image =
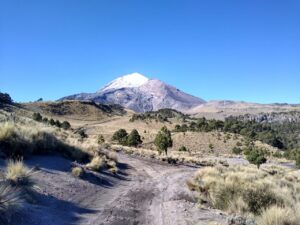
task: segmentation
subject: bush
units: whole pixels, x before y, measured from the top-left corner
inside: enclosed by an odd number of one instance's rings
[[[23,161],[19,160],[14,161],[10,160],[7,165],[6,170],[4,174],[5,181],[10,185],[14,187],[19,188],[21,189],[23,194],[29,199],[31,199],[31,195],[32,193],[36,188],[35,182],[34,181],[32,177],[33,173],[33,170],[28,168],[28,167],[23,164]]]
[[[62,129],[67,130],[71,128],[71,126],[69,122],[67,121],[63,121],[63,123],[61,123],[61,128],[64,128]]]
[[[243,150],[242,149],[238,147],[234,147],[232,150],[233,155],[234,154],[238,154],[237,155],[241,154]]]
[[[265,163],[267,160],[264,156],[263,152],[260,150],[252,150],[247,156],[247,160],[252,164],[256,165],[259,168],[261,164]]]
[[[22,194],[20,190],[16,188],[4,183],[0,183],[0,220],[1,224],[7,224],[10,219],[10,218],[18,209],[22,207],[24,202],[22,198]]]
[[[127,144],[127,140],[128,134],[126,130],[124,129],[120,129],[114,133],[112,137],[112,141],[117,141],[118,143],[122,145],[126,145]]]
[[[35,121],[42,122],[43,118],[40,113],[33,113],[33,118]]]
[[[133,129],[127,138],[127,144],[128,146],[132,146],[136,147],[141,144],[142,144],[142,141],[140,136],[137,130],[135,128],[134,131]]]
[[[49,120],[49,124],[52,126],[56,125],[55,124],[55,122],[52,118]]]
[[[87,168],[94,171],[98,171],[98,172],[105,168],[106,166],[106,164],[105,159],[100,156],[95,156],[91,161],[91,162],[86,165]]]
[[[13,101],[10,96],[10,95],[6,93],[1,93],[0,91],[0,103],[7,104],[12,104],[13,102]]]
[[[178,150],[178,151],[183,152],[187,152],[188,150],[185,146],[181,146]]]
[[[81,131],[80,129],[78,133],[82,139],[84,138],[88,138],[88,136],[82,128]]]
[[[99,135],[97,139],[97,143],[100,145],[104,144],[105,142],[104,136],[103,135]]]
[[[84,174],[84,170],[80,167],[73,167],[71,172],[73,176],[78,177],[82,177]]]

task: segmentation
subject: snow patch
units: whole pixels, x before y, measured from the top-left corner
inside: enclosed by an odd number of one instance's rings
[[[139,73],[133,73],[131,74],[125,75],[114,80],[102,88],[99,92],[101,91],[101,92],[114,89],[128,88],[139,87],[149,81],[149,79],[141,74]]]

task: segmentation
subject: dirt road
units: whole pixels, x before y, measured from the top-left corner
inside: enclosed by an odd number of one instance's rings
[[[194,198],[185,185],[186,180],[192,176],[196,169],[184,166],[175,166],[132,157],[120,153],[118,156],[122,171],[118,176],[114,176],[108,173],[96,174],[87,174],[84,179],[75,178],[70,173],[70,162],[58,156],[47,156],[35,157],[26,162],[30,167],[38,164],[41,168],[39,173],[34,176],[40,189],[40,193],[35,198],[37,202],[27,205],[10,224],[17,225],[92,225],[194,225],[208,224],[211,220],[224,224],[225,218],[216,211],[202,209],[198,208]]]

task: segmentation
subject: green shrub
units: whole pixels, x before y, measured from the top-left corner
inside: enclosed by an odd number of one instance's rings
[[[242,149],[238,147],[234,147],[232,150],[233,155],[234,154],[238,154],[237,155],[242,153],[244,151]]]
[[[78,131],[78,133],[82,139],[84,138],[88,138],[88,136],[83,129],[82,129]]]
[[[61,123],[61,128],[64,128],[62,129],[67,130],[71,128],[71,124],[67,121],[63,121],[63,123]]]
[[[105,142],[104,136],[103,135],[99,135],[97,139],[97,143],[100,145],[104,144]]]
[[[52,118],[49,120],[49,124],[52,126],[56,125],[55,124],[55,122]]]
[[[112,141],[117,141],[118,143],[122,145],[126,145],[127,144],[127,140],[128,134],[126,130],[124,129],[120,129],[114,133],[112,137]]]
[[[178,150],[178,151],[183,152],[187,152],[188,150],[185,146],[181,146]]]
[[[258,150],[254,149],[256,150],[252,150],[247,156],[247,160],[252,164],[257,165],[258,169],[259,168],[261,164],[265,163],[267,160],[264,155],[262,151]]]
[[[127,144],[128,146],[132,146],[136,147],[141,144],[142,144],[142,141],[140,136],[137,130],[135,128],[134,131],[133,129],[129,135],[128,134],[127,140]]]
[[[42,122],[43,118],[40,113],[33,113],[33,118],[35,121]]]
[[[12,104],[13,102],[13,101],[9,94],[5,93],[1,93],[0,91],[0,103],[8,104]]]

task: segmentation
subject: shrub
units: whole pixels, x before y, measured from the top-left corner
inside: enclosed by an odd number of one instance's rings
[[[42,122],[43,118],[40,113],[33,113],[33,118],[35,121]]]
[[[13,102],[13,101],[9,94],[5,93],[1,93],[0,91],[0,103],[8,104],[12,104]]]
[[[60,128],[61,128],[61,122],[58,120],[56,120],[55,123],[56,126]]]
[[[88,136],[83,129],[82,129],[78,131],[78,133],[82,139],[84,138],[88,138]]]
[[[64,128],[62,129],[67,130],[71,128],[71,126],[69,122],[67,121],[63,121],[63,123],[61,123],[61,128]]]
[[[19,160],[14,161],[10,160],[7,165],[4,175],[5,181],[10,185],[14,187],[20,188],[24,194],[29,199],[31,199],[31,195],[33,191],[37,188],[34,181],[32,177],[33,173],[34,173],[33,170],[24,165],[23,161]]]
[[[52,118],[49,120],[49,124],[52,126],[56,125],[55,124],[55,122]]]
[[[4,183],[0,183],[0,222],[1,222],[7,225],[10,218],[18,209],[22,207],[24,202],[22,198],[22,194],[20,190],[16,188]]]
[[[142,143],[142,141],[140,136],[137,130],[135,128],[134,131],[133,129],[127,138],[127,144],[128,146],[132,146],[136,147]]]
[[[163,150],[167,156],[167,149],[173,145],[173,141],[171,137],[171,132],[165,126],[163,127],[162,127],[158,134],[156,136],[154,142],[156,147],[160,154]]]
[[[243,150],[242,149],[238,147],[234,147],[232,150],[233,155],[234,154],[238,154],[237,155],[242,153]]]
[[[97,143],[100,145],[104,144],[105,142],[104,136],[103,135],[99,135],[97,139]]]
[[[182,146],[177,150],[183,152],[187,152],[189,150],[184,146]]]
[[[73,167],[71,172],[73,176],[78,177],[82,177],[84,174],[84,170],[80,167]]]
[[[252,150],[247,156],[247,160],[252,164],[256,165],[259,168],[261,164],[265,163],[267,160],[264,156],[263,152],[259,150]]]
[[[100,156],[95,156],[91,161],[91,162],[86,165],[87,168],[94,171],[98,171],[98,172],[102,170],[106,165],[105,159]]]
[[[118,143],[122,145],[126,145],[127,144],[127,140],[128,134],[126,130],[124,129],[120,129],[114,133],[112,137],[112,141],[117,141]]]

